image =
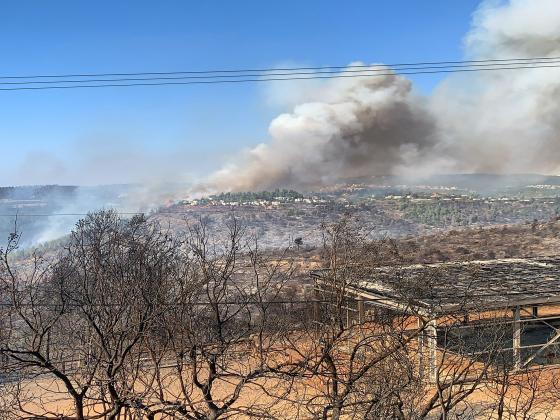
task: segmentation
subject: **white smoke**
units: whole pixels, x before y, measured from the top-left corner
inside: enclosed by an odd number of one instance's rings
[[[269,128],[270,140],[257,146],[210,178],[209,185],[216,189],[243,190],[277,187],[315,186],[328,184],[342,179],[383,174],[412,175],[448,172],[556,173],[560,165],[560,68],[509,70],[453,75],[442,82],[430,97],[423,97],[415,91],[410,80],[396,75],[332,80],[305,86],[305,98],[292,111],[274,118]],[[484,1],[474,15],[471,29],[465,38],[465,54],[468,59],[492,59],[560,56],[560,3],[556,0],[512,0],[508,2]]]
[[[243,162],[229,166],[214,175],[212,181],[221,188],[242,189],[327,184],[342,178],[356,177],[375,173],[384,174],[392,170],[395,165],[408,166],[410,157],[419,158],[433,153],[435,136],[433,120],[423,99],[413,91],[410,81],[400,76],[387,75],[379,77],[328,80],[312,91],[307,90],[307,102],[297,105],[291,113],[282,114],[273,120],[269,128],[271,142],[259,145],[247,153]]]
[[[459,169],[480,172],[525,173],[529,172],[548,173],[557,173],[560,163],[560,68],[543,68],[538,69],[492,71],[452,77],[442,83],[431,99],[432,112],[438,116],[440,143],[445,144]],[[509,2],[484,2],[475,14],[472,29],[465,38],[466,54],[469,59],[495,59],[529,57],[560,57],[560,3],[556,0],[513,0]]]

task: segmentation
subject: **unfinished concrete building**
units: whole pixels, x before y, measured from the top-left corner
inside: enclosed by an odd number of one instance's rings
[[[501,335],[498,351],[514,370],[540,365],[560,363],[560,258],[526,258],[444,263],[376,268],[369,270],[367,276],[345,281],[344,292],[347,297],[345,307],[348,323],[361,322],[373,319],[378,311],[391,311],[397,313],[407,313],[425,323],[426,328],[419,340],[421,351],[428,354],[427,370],[431,379],[437,367],[437,355],[440,350],[453,351],[475,358],[488,351],[482,331],[486,328],[499,329]],[[328,270],[316,270],[311,273],[317,295],[331,292],[338,286]]]

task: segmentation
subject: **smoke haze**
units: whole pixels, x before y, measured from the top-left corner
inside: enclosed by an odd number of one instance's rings
[[[164,203],[204,192],[285,188],[311,189],[350,179],[381,175],[396,175],[415,178],[444,173],[533,173],[556,174],[560,173],[560,69],[554,68],[482,72],[452,75],[443,80],[430,95],[421,94],[408,78],[394,74],[384,64],[372,64],[370,69],[380,69],[385,76],[275,83],[269,85],[267,103],[290,110],[273,119],[269,126],[268,140],[240,154],[193,189],[186,165],[191,150],[145,149],[136,141],[109,138],[101,142],[99,136],[80,142],[72,162],[65,161],[47,151],[32,153],[10,173],[21,184],[66,183],[69,178],[76,184],[100,184],[118,182],[135,184],[115,200],[102,198],[86,189],[52,203],[53,211],[78,214],[105,207],[116,207],[124,211],[147,211]],[[465,58],[478,60],[532,57],[560,57],[560,6],[557,0],[484,1],[473,16],[471,28],[464,38]],[[48,218],[41,230],[37,227],[28,242],[44,242],[66,233],[75,221],[71,216],[59,219]],[[223,158],[217,151],[211,156],[216,162]]]

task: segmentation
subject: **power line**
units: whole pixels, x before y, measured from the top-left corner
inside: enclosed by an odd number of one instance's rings
[[[335,299],[278,300],[249,300],[230,300],[209,302],[205,301],[182,302],[178,303],[166,302],[159,302],[158,305],[169,307],[223,305],[250,305],[273,304],[301,304],[324,303],[336,303]],[[513,297],[529,295],[549,295],[551,292],[560,294],[560,289],[550,289],[545,291],[535,291],[530,293],[522,291],[521,292],[487,293],[469,294],[456,296],[457,300],[466,299],[501,297]],[[75,303],[11,303],[1,302],[0,307],[12,307],[16,306],[27,307],[59,307],[64,305],[70,307],[74,307],[80,305]],[[347,297],[343,300],[346,304],[352,302],[356,303],[360,301],[365,303],[372,302],[385,302],[399,298],[399,296],[387,297],[365,298],[357,298]],[[108,307],[117,306],[123,306],[120,304],[98,303],[82,304],[81,306]],[[422,297],[410,297],[409,305],[413,306],[417,302],[422,302]],[[406,296],[403,296],[403,306],[407,306]],[[441,298],[442,301],[447,301],[452,298]],[[510,302],[512,307],[518,305]],[[550,297],[560,297],[560,295],[554,295]],[[439,302],[432,305],[438,307]],[[503,309],[509,308],[509,306],[504,306]],[[547,301],[541,304],[547,304]]]
[[[97,209],[87,213],[80,213],[76,212],[68,213],[0,213],[0,217],[8,217],[12,218],[21,217],[53,217],[66,216],[70,217],[81,216],[88,216],[95,211],[106,210],[110,210],[117,215],[143,215],[147,216],[168,215],[188,215],[197,214],[220,213],[225,213],[239,209],[243,210],[245,212],[250,212],[255,213],[260,212],[281,211],[286,209],[281,207],[273,208],[265,208],[249,205],[227,205],[217,205],[214,207],[223,207],[214,209],[204,208],[198,208],[185,211],[159,211],[155,210],[141,211],[117,211],[113,209]],[[361,209],[357,208],[351,208],[357,211],[361,211]]]
[[[261,212],[280,211],[285,209],[283,208],[264,208],[256,206],[246,205],[215,205],[222,208],[198,208],[185,211],[159,211],[155,210],[141,211],[118,211],[111,209],[97,209],[87,213],[80,213],[76,212],[66,213],[0,213],[0,217],[8,217],[12,218],[21,217],[39,217],[78,216],[88,216],[95,211],[110,210],[117,215],[145,215],[149,216],[164,215],[188,215],[197,214],[220,213],[226,213],[240,209],[244,212],[250,212],[254,213]]]
[[[0,85],[22,85],[39,84],[84,83],[107,82],[123,82],[171,80],[228,79],[235,78],[254,77],[259,75],[251,74],[235,74],[213,75],[208,74],[191,76],[172,76],[179,73],[169,73],[164,76],[135,78],[103,79],[63,80],[52,80],[5,82],[0,82]],[[367,68],[353,69],[354,68],[334,69],[321,69],[313,71],[296,71],[282,72],[274,71],[263,73],[263,77],[282,76],[291,76],[306,75],[313,76],[325,74],[331,75],[346,74],[353,74],[370,75],[369,73],[387,72],[388,67],[379,65],[381,66],[367,66]],[[454,65],[411,67],[393,68],[391,69],[400,71],[407,70],[412,70],[416,71],[423,70],[471,68],[483,70],[501,66],[504,67],[503,63],[489,63],[487,64]],[[538,68],[537,65],[552,64],[560,64],[559,60],[550,60],[546,61],[536,61],[529,63],[508,63],[508,65],[516,65],[515,69],[522,64],[526,65],[529,64],[528,68]],[[138,75],[145,75],[141,73]]]
[[[45,214],[47,213],[37,214],[28,213],[26,214],[0,214],[0,217],[40,217],[63,216],[87,216],[91,213],[59,213]],[[114,212],[114,214],[121,215],[146,215],[146,212]],[[190,214],[186,212],[184,213],[173,213],[169,212],[165,214]],[[162,214],[160,213],[153,213],[156,214]]]
[[[22,76],[16,75],[12,75],[0,76],[0,79],[23,79],[46,78],[87,77],[104,77],[127,76],[153,76],[166,75],[189,74],[231,73],[265,73],[275,71],[289,71],[312,70],[342,69],[365,68],[373,67],[369,64],[359,65],[355,64],[353,65],[313,66],[301,67],[284,67],[249,69],[225,69],[203,70],[174,71],[162,72],[145,72],[113,73],[86,73],[35,75]],[[542,61],[559,60],[560,56],[552,57],[534,57],[502,59],[466,60],[413,62],[401,63],[375,64],[374,66],[382,66],[394,68],[405,66],[448,65],[471,65],[482,63],[513,64],[537,61]]]
[[[250,78],[218,80],[193,80],[174,82],[134,83],[107,83],[91,85],[82,84],[55,86],[34,86],[16,87],[10,88],[0,87],[0,91],[44,90],[63,89],[99,88],[116,87],[151,86],[193,85],[227,84],[244,83],[282,81],[313,80],[366,77],[376,77],[402,75],[412,75],[452,73],[477,72],[511,70],[531,69],[560,68],[560,64],[554,64],[552,65],[519,65],[504,67],[476,68],[445,69],[421,71],[407,71],[403,72],[393,71],[385,73],[365,74],[339,74],[340,72],[323,76],[289,77],[268,77]],[[142,80],[151,81],[147,78]]]
[[[154,215],[187,215],[203,213],[225,213],[229,210],[233,210],[239,206],[231,206],[231,209],[214,209],[210,210],[206,209],[175,212],[156,212],[152,213],[148,212],[123,212],[115,211],[114,214],[119,215],[146,215],[150,216]],[[9,217],[13,218],[20,217],[42,217],[75,216],[89,216],[91,213],[37,213],[38,214],[28,213],[19,214],[0,214],[0,217]],[[248,211],[255,212],[268,212],[272,209],[262,209],[259,208],[255,209],[242,209],[246,212]]]

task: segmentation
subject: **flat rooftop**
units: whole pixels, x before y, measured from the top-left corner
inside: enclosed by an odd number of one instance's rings
[[[366,299],[375,299],[382,304],[423,307],[438,312],[449,312],[455,310],[484,307],[489,309],[504,308],[520,305],[560,303],[560,258],[541,257],[537,258],[519,258],[440,263],[390,267],[381,267],[368,270],[367,278],[357,278],[348,289]],[[315,270],[310,274],[317,279],[326,279],[330,270]]]

